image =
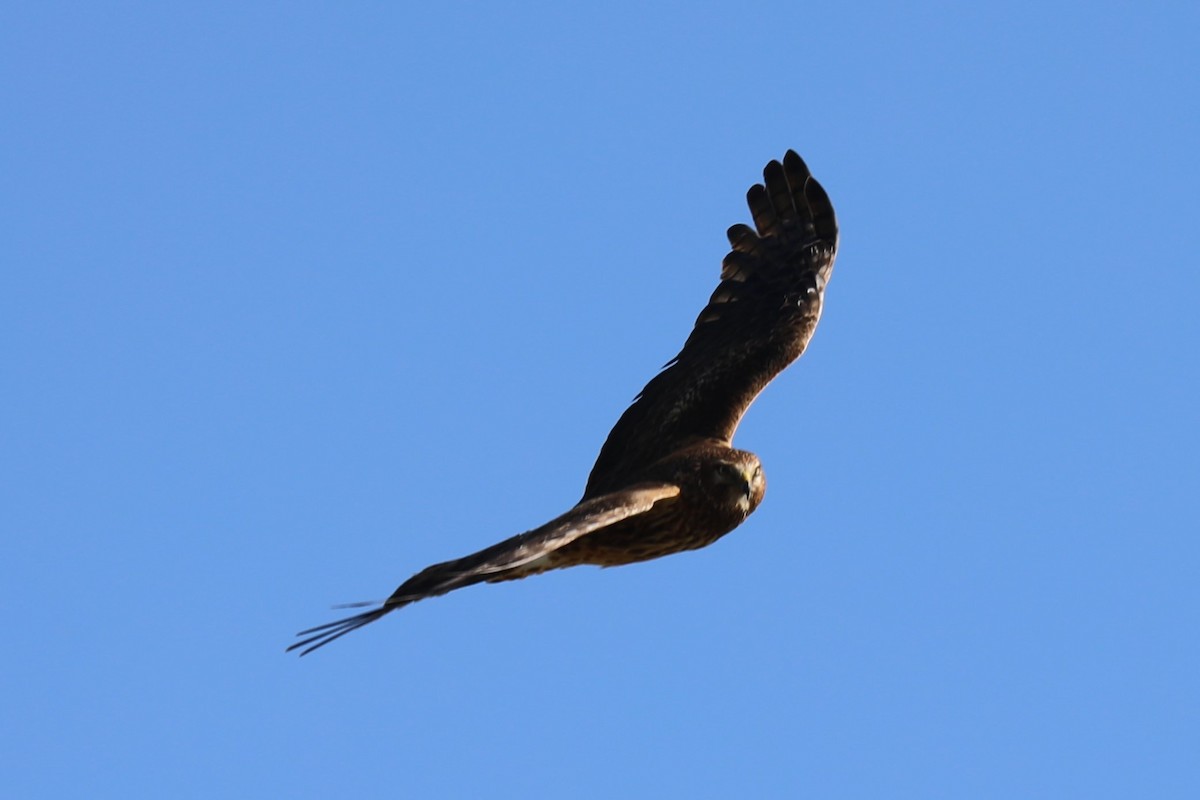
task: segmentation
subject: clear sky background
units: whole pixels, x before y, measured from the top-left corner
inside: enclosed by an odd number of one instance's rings
[[[1200,467],[1198,463],[1200,12],[1194,3],[199,4],[13,3],[0,16],[0,260],[0,505],[4,626],[0,786],[4,797],[437,797],[1192,798],[1200,796]],[[610,426],[659,366],[676,353],[716,281],[728,224],[748,221],[743,192],[789,147],[803,154],[837,206],[843,244],[811,350],[767,389],[739,429],[737,443],[762,457],[770,484],[764,505],[743,527],[707,550],[617,570],[578,569],[422,602],[302,660],[282,652],[298,629],[336,618],[330,604],[384,597],[414,571],[535,526],[572,506]]]

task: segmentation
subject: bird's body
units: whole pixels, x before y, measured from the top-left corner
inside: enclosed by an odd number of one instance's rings
[[[757,508],[765,493],[765,478],[758,460],[753,454],[733,449],[721,443],[709,440],[700,442],[650,467],[644,476],[645,482],[658,482],[679,487],[679,495],[658,501],[647,511],[603,528],[548,553],[541,563],[548,569],[580,565],[617,566],[648,560],[675,553],[705,547],[736,528]]]
[[[782,163],[772,160],[764,171],[764,183],[752,187],[747,197],[757,230],[738,224],[728,230],[732,250],[722,264],[721,281],[680,353],[646,387],[614,427],[599,454],[580,502],[560,517],[466,557],[432,565],[406,581],[378,608],[301,632],[304,638],[287,649],[307,653],[410,603],[478,583],[508,581],[551,570],[580,565],[619,566],[707,546],[740,525],[764,498],[765,479],[757,456],[732,448],[732,437],[745,410],[768,382],[803,352],[819,320],[837,248],[837,226],[829,200],[796,153],[789,151]]]

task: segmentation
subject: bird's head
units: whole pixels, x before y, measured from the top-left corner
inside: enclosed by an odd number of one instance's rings
[[[734,451],[731,458],[716,460],[709,463],[704,477],[709,491],[730,506],[736,508],[743,516],[747,516],[754,511],[762,500],[765,493],[765,478],[760,461],[753,454],[742,451]]]

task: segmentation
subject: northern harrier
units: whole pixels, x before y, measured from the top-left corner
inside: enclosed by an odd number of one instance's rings
[[[407,580],[378,608],[300,632],[302,640],[287,648],[306,654],[409,603],[479,583],[513,580],[549,570],[585,564],[617,566],[707,546],[740,525],[764,498],[765,479],[757,456],[731,447],[732,438],[743,413],[768,382],[803,353],[818,323],[837,248],[837,223],[828,197],[796,152],[789,151],[781,162],[772,160],[764,169],[764,182],[749,189],[747,199],[756,230],[738,223],[727,231],[732,248],[722,263],[721,280],[681,351],[650,381],[614,426],[601,450],[579,504],[548,523],[467,556],[428,567]]]

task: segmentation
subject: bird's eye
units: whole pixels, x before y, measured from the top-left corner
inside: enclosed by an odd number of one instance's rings
[[[709,473],[709,479],[715,483],[722,483],[727,482],[734,478],[737,474],[737,469],[733,465],[723,462],[718,462],[712,465],[712,469]]]

